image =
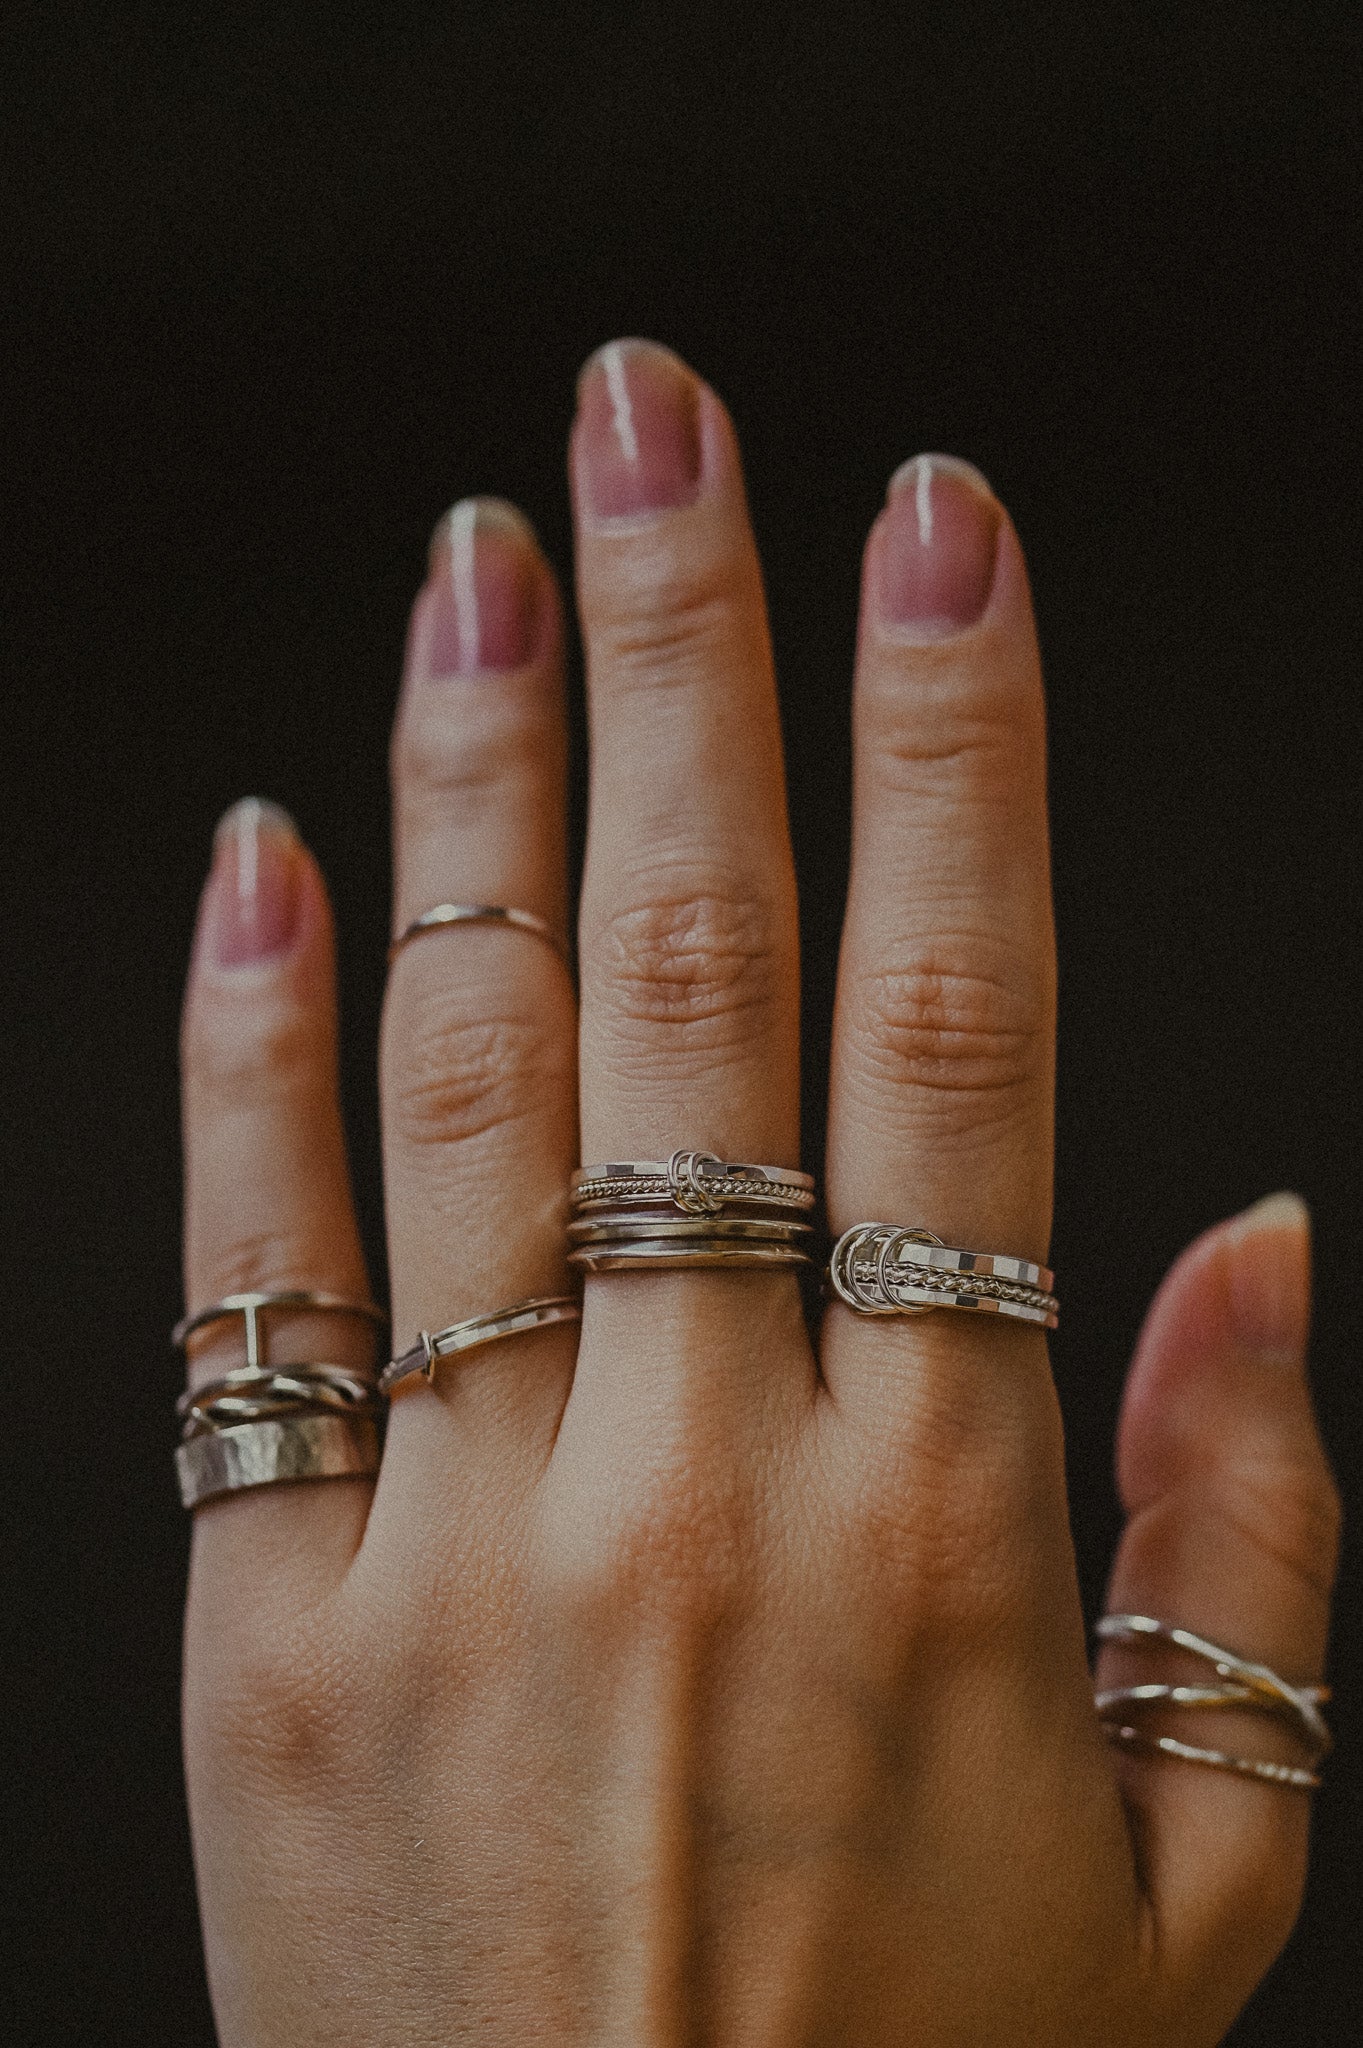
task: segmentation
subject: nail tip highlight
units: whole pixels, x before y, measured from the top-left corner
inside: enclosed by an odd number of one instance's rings
[[[295,820],[284,807],[271,799],[246,795],[233,803],[220,817],[214,830],[214,845],[231,836],[236,836],[245,831],[257,832],[270,831],[296,841],[301,837]]]
[[[1230,1221],[1229,1230],[1238,1238],[1270,1231],[1310,1232],[1311,1224],[1310,1209],[1304,1198],[1293,1190],[1279,1190],[1262,1197]]]

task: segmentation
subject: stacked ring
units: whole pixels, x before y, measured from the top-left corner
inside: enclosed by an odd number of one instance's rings
[[[288,1308],[356,1317],[382,1324],[387,1318],[375,1305],[308,1290],[232,1294],[181,1320],[171,1337],[182,1348],[195,1332],[234,1315],[243,1316],[247,1362],[210,1383],[183,1393],[175,1403],[182,1430],[176,1460],[182,1503],[188,1509],[223,1493],[285,1481],[374,1474],[379,1465],[378,1400],[373,1375],[333,1364],[311,1362],[269,1367],[264,1358],[260,1318],[265,1312]]]
[[[1329,1752],[1333,1740],[1318,1707],[1330,1696],[1324,1687],[1290,1685],[1264,1664],[1251,1662],[1193,1632],[1144,1615],[1116,1614],[1101,1618],[1095,1632],[1102,1641],[1162,1641],[1212,1665],[1220,1682],[1216,1686],[1148,1683],[1096,1691],[1095,1704],[1107,1737],[1120,1746],[1297,1789],[1313,1789],[1321,1783],[1316,1767]],[[1168,1734],[1155,1734],[1136,1724],[1153,1709],[1171,1707],[1204,1710],[1229,1708],[1266,1715],[1286,1723],[1302,1740],[1311,1756],[1309,1768],[1242,1756],[1185,1742]]]
[[[581,1306],[574,1296],[529,1298],[499,1310],[468,1317],[434,1334],[421,1330],[416,1344],[390,1361],[379,1376],[378,1391],[386,1397],[400,1382],[419,1374],[432,1382],[437,1364],[444,1359],[529,1330],[581,1319]]]
[[[976,1252],[949,1247],[925,1229],[866,1222],[844,1232],[835,1245],[829,1264],[829,1282],[835,1295],[862,1315],[912,1315],[936,1308],[999,1314],[1054,1328],[1058,1325],[1058,1303],[1052,1290],[1055,1276],[1047,1268],[1011,1255]]]
[[[809,1264],[814,1185],[811,1176],[786,1168],[724,1162],[708,1153],[680,1149],[666,1161],[612,1162],[580,1169],[573,1177],[569,1264],[590,1273],[651,1267],[795,1267]]]

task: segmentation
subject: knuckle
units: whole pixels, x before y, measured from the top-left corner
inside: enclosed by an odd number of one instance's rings
[[[731,1607],[744,1580],[749,1546],[748,1515],[735,1490],[705,1476],[694,1459],[681,1454],[672,1459],[656,1460],[617,1492],[606,1512],[555,1546],[552,1596],[559,1611],[570,1616],[573,1628],[594,1639],[636,1636],[641,1622],[654,1624],[667,1634],[715,1624]]]
[[[334,1033],[330,1021],[286,995],[256,991],[243,999],[199,994],[188,1006],[182,1037],[182,1059],[188,1085],[197,1094],[228,1108],[268,1099],[272,1095],[329,1085],[334,1055]]]
[[[875,1083],[910,1084],[947,1095],[1008,1098],[1020,1095],[1042,1071],[1048,1024],[1045,999],[1034,974],[999,945],[974,939],[938,937],[909,954],[868,974],[861,985],[853,1053],[863,1072]]]
[[[726,562],[688,562],[652,547],[629,561],[612,581],[609,601],[596,603],[591,620],[594,662],[608,670],[613,686],[645,685],[651,688],[686,682],[732,663],[736,636],[742,631],[746,614],[731,565]]]
[[[559,1092],[569,1080],[566,1052],[555,1035],[524,1015],[470,1013],[467,992],[440,991],[416,998],[403,1017],[397,1072],[389,1096],[396,1136],[410,1147],[478,1143],[541,1111],[547,1091]]]
[[[311,1617],[290,1616],[257,1626],[247,1641],[237,1641],[230,1662],[216,1660],[212,1685],[201,1688],[195,1703],[194,1723],[197,1735],[223,1775],[285,1789],[291,1796],[305,1796],[320,1784],[344,1784],[363,1746],[369,1717],[366,1693],[340,1643]]]
[[[1262,1458],[1241,1464],[1228,1475],[1230,1482],[1216,1501],[1219,1514],[1260,1553],[1268,1557],[1324,1605],[1332,1596],[1342,1534],[1342,1508],[1339,1490],[1322,1451],[1278,1459]]]
[[[589,949],[597,1000],[605,1005],[615,1025],[651,1031],[659,1026],[687,1031],[710,1054],[749,1039],[778,996],[779,965],[771,915],[757,897],[724,878],[692,882],[684,877],[662,878],[645,898],[612,911],[595,934]]]
[[[1019,693],[1015,678],[974,673],[961,678],[948,656],[936,675],[924,672],[923,650],[917,649],[911,675],[900,676],[895,670],[879,673],[868,688],[862,708],[874,774],[885,792],[923,800],[939,793],[956,804],[964,789],[983,798],[996,791],[1002,800],[1017,791],[1020,768],[1039,739],[1039,692]]]
[[[457,805],[461,822],[475,826],[482,815],[505,800],[507,785],[544,754],[546,742],[544,693],[512,695],[482,680],[477,702],[461,705],[458,719],[425,703],[405,710],[393,733],[390,768],[395,793],[410,806],[437,808],[443,816]]]

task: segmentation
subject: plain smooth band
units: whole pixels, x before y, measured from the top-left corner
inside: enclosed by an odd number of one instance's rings
[[[511,927],[542,939],[562,958],[566,958],[565,950],[550,924],[538,915],[516,907],[487,904],[444,902],[431,907],[409,923],[390,945],[387,956],[390,965],[409,942],[426,932],[460,924],[497,924]]]
[[[379,1431],[371,1416],[301,1415],[254,1421],[196,1436],[176,1447],[175,1458],[182,1503],[186,1510],[228,1492],[280,1483],[336,1477],[371,1476],[379,1470]]]
[[[435,1334],[422,1331],[417,1344],[391,1361],[379,1376],[378,1391],[386,1396],[402,1381],[418,1373],[433,1380],[435,1365],[441,1360],[508,1336],[548,1325],[580,1320],[582,1308],[575,1296],[560,1296],[529,1299],[500,1310],[464,1319]]]

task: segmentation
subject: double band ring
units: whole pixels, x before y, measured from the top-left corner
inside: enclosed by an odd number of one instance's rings
[[[416,1345],[391,1360],[379,1376],[378,1392],[386,1396],[403,1380],[419,1374],[432,1381],[437,1362],[515,1334],[550,1325],[580,1320],[581,1308],[575,1296],[558,1296],[527,1299],[503,1309],[465,1319],[433,1335],[423,1330]]]
[[[548,943],[560,957],[566,960],[565,948],[548,921],[531,912],[516,907],[476,903],[444,902],[431,907],[409,923],[390,945],[388,955],[390,965],[410,942],[425,933],[459,924],[503,925],[533,935]]]
[[[838,1239],[830,1259],[828,1277],[834,1294],[860,1315],[911,1315],[937,1308],[999,1314],[1055,1329],[1059,1318],[1052,1271],[1013,1255],[977,1252],[950,1247],[925,1229],[869,1223],[853,1226]]]
[[[609,1162],[580,1169],[572,1178],[569,1264],[589,1274],[647,1268],[691,1269],[708,1267],[779,1268],[808,1266],[813,1228],[806,1216],[815,1203],[813,1178],[790,1168],[726,1162],[701,1150],[679,1149],[667,1160]]]
[[[1101,1618],[1095,1631],[1100,1640],[1124,1642],[1161,1641],[1212,1665],[1219,1682],[1215,1686],[1148,1683],[1096,1691],[1094,1702],[1108,1738],[1120,1746],[1297,1789],[1313,1789],[1321,1783],[1316,1767],[1330,1751],[1332,1738],[1319,1709],[1329,1695],[1324,1687],[1291,1685],[1267,1666],[1244,1658],[1191,1631],[1144,1615],[1118,1614]],[[1266,1715],[1285,1723],[1303,1741],[1310,1755],[1310,1767],[1293,1766],[1187,1743],[1170,1735],[1153,1733],[1136,1724],[1151,1711],[1159,1708],[1230,1709]]]
[[[183,1348],[195,1333],[239,1314],[244,1322],[246,1362],[203,1386],[185,1391],[175,1403],[183,1434],[175,1454],[182,1504],[188,1509],[224,1493],[289,1481],[374,1474],[379,1466],[378,1392],[371,1373],[333,1364],[308,1362],[271,1366],[265,1360],[261,1318],[272,1311],[321,1312],[384,1324],[387,1316],[374,1304],[313,1290],[232,1293],[179,1321],[171,1340]]]

